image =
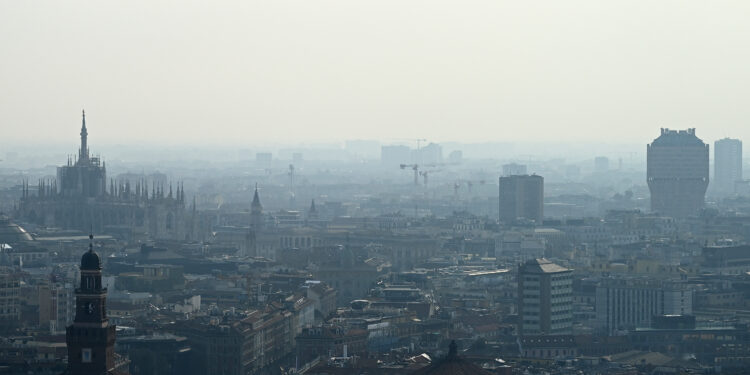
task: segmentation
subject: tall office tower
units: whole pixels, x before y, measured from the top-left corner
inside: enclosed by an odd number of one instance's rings
[[[572,333],[572,270],[553,263],[546,259],[542,258],[528,261],[519,267],[518,278],[518,306],[520,318],[519,330],[522,335],[559,335]]]
[[[67,327],[66,334],[66,339],[68,355],[68,364],[66,374],[72,375],[97,374],[127,374],[127,361],[119,358],[115,353],[114,347],[115,343],[116,329],[115,325],[110,325],[106,313],[106,299],[107,289],[102,284],[102,270],[100,256],[93,251],[93,247],[90,243],[88,251],[82,256],[80,270],[81,274],[80,287],[76,289],[76,310],[73,324]]]
[[[503,176],[522,175],[526,175],[527,173],[527,166],[522,164],[510,163],[509,164],[505,164],[502,166],[503,170]]]
[[[704,205],[705,195],[709,181],[709,146],[700,139],[696,137],[694,128],[678,131],[662,128],[660,136],[647,146],[647,181],[651,196],[651,210],[672,217],[685,217],[697,214]]]
[[[499,220],[505,222],[511,222],[520,218],[533,220],[537,223],[541,223],[543,219],[543,177],[535,175],[514,175],[499,178]]]
[[[735,192],[735,182],[742,180],[742,142],[737,139],[724,138],[715,142],[714,154],[714,185],[717,191],[725,193],[731,193]]]
[[[650,327],[653,317],[663,315],[692,315],[692,290],[688,289],[684,283],[668,282],[646,279],[608,279],[601,282],[596,289],[596,325],[603,333],[612,334],[619,330],[630,330],[641,327]]]

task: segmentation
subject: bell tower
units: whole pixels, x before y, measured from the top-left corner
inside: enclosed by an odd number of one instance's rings
[[[116,326],[109,324],[106,313],[106,297],[107,289],[102,286],[102,274],[101,261],[99,255],[93,251],[93,235],[90,235],[89,250],[82,256],[80,269],[81,275],[80,285],[76,290],[76,311],[73,324],[67,327],[66,336],[68,355],[68,366],[66,374],[74,375],[93,374],[107,374],[115,371],[115,354],[114,350]]]

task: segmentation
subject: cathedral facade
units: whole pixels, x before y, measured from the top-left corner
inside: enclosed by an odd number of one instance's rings
[[[126,238],[143,237],[162,239],[184,240],[191,238],[196,220],[194,205],[192,211],[186,210],[184,189],[179,185],[173,190],[172,186],[152,182],[151,187],[145,178],[139,181],[116,181],[112,179],[107,184],[106,165],[99,158],[91,155],[88,146],[88,134],[84,112],[80,134],[81,143],[78,155],[68,158],[67,164],[57,168],[57,179],[40,181],[33,190],[28,183],[24,183],[22,196],[18,207],[17,216],[26,221],[41,226],[78,230],[86,232],[93,230],[98,232],[121,236]]]

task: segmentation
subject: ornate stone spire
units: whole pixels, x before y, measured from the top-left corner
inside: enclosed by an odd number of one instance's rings
[[[86,126],[85,115],[85,110],[82,110],[82,126],[80,134],[81,138],[81,144],[79,152],[79,161],[87,161],[89,157],[89,153],[87,145],[87,135],[88,135]]]

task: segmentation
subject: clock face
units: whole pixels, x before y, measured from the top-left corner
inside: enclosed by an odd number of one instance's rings
[[[93,302],[89,302],[86,306],[86,310],[88,314],[93,314],[95,308]]]

